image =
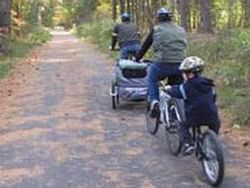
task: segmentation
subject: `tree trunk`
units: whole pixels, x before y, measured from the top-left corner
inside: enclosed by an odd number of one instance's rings
[[[154,23],[151,10],[150,5],[151,7],[150,1],[148,0],[146,0],[146,6],[144,6],[144,16],[145,14],[148,22],[149,27],[152,28],[153,28]]]
[[[116,21],[117,17],[117,0],[112,0],[112,17],[113,21]]]
[[[10,29],[11,17],[11,0],[1,0],[0,3],[0,27],[2,28],[4,27]]]
[[[250,28],[250,0],[246,0],[247,2],[246,1],[246,6],[245,9],[246,7],[245,20],[245,27]]]
[[[120,14],[123,14],[125,11],[125,0],[120,0]]]
[[[250,0],[242,0],[242,6],[244,14],[243,21],[244,27],[246,28],[250,28],[250,7],[249,9],[250,5]]]
[[[181,21],[181,25],[187,32],[188,28],[188,24],[189,26],[188,22],[189,22],[188,18],[190,17],[188,12],[189,10],[189,0],[180,0],[180,9]]]
[[[228,28],[231,29],[235,26],[235,21],[234,10],[235,0],[229,0],[228,3],[228,10],[229,14],[228,21]]]
[[[171,0],[170,5],[171,3],[170,7],[171,7],[172,14],[173,12],[174,18],[173,16],[174,21],[178,21],[178,17],[176,13],[176,0]]]
[[[131,14],[132,14],[133,10],[132,12],[131,9],[130,0],[127,0],[127,4],[126,2],[127,6],[126,5],[127,9],[127,12]],[[134,3],[134,0],[132,0],[132,3]],[[133,6],[132,5],[132,7],[133,7]]]
[[[160,5],[160,4],[159,0],[153,0],[152,3],[152,7],[151,5],[152,9],[152,13],[153,15],[151,16],[155,17],[156,14],[158,9],[159,9]]]
[[[213,33],[212,23],[211,19],[212,21],[211,10],[211,0],[200,0],[200,8],[201,14],[200,27],[199,31],[202,33]]]
[[[0,3],[0,53],[8,53],[8,34],[10,33],[11,17],[11,0],[1,0]]]
[[[199,4],[199,0],[193,0],[193,8],[192,15],[193,13],[192,18],[193,23],[192,24],[192,28],[193,30],[197,30],[199,25],[199,19],[200,21],[199,17],[200,19],[199,15],[200,17]]]
[[[136,9],[135,4],[135,0],[132,0],[132,4],[131,13],[131,18],[134,23],[135,20],[135,15]]]

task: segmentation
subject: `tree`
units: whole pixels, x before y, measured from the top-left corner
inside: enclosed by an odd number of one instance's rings
[[[117,0],[112,0],[112,18],[114,22],[117,18]]]
[[[190,29],[189,28],[188,26],[189,24],[189,19],[188,21],[189,15],[188,17],[189,13],[189,0],[180,0],[180,8],[181,22],[181,26],[186,30]]]
[[[200,14],[201,18],[200,23],[200,29],[199,27],[200,32],[205,33],[213,33],[212,23],[211,19],[212,21],[211,12],[211,0],[200,0]]]
[[[120,0],[120,14],[124,13],[125,11],[125,0]]]
[[[9,30],[10,29],[11,17],[11,0],[1,0],[0,3],[0,26],[1,30],[0,31],[5,32]]]
[[[250,0],[242,0],[242,6],[244,15],[243,18],[244,27],[249,28],[250,28],[250,7],[249,9],[250,5]]]
[[[6,53],[8,51],[8,47],[7,43],[8,39],[7,34],[8,34],[10,30],[11,16],[11,0],[4,0],[0,1],[0,52],[2,52]]]

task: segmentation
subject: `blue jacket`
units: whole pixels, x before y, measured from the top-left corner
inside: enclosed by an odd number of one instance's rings
[[[219,129],[220,123],[219,116],[218,114],[214,89],[214,84],[212,80],[205,78],[201,76],[195,76],[195,77],[187,81],[182,84],[177,86],[177,85],[173,86],[168,92],[172,97],[180,98],[184,99],[185,110],[186,116],[186,120],[189,125],[195,125],[193,126],[204,125],[209,125],[213,127],[218,127]]]

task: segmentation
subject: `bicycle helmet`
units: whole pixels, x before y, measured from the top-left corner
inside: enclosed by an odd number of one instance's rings
[[[191,56],[186,58],[185,58],[181,64],[179,68],[181,71],[186,72],[190,72],[197,73],[202,72],[205,66],[205,62],[200,58],[196,56]]]
[[[122,22],[129,22],[130,20],[131,19],[129,14],[125,12],[125,13],[122,14],[121,17]]]
[[[160,8],[157,12],[157,18],[159,22],[170,21],[171,21],[171,20],[173,16],[172,11],[170,11],[164,8]]]

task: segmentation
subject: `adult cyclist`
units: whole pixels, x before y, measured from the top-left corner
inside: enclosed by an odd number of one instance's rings
[[[186,49],[187,45],[186,34],[184,29],[172,23],[172,12],[164,8],[160,8],[157,12],[157,17],[158,23],[152,30],[147,37],[142,46],[139,52],[136,56],[136,61],[140,61],[140,60],[152,45],[153,53],[152,64],[149,69],[148,76],[148,92],[150,105],[151,117],[154,118],[159,114],[159,93],[158,82],[159,80],[168,77],[169,85],[178,84],[182,82],[182,77],[181,72],[179,69],[180,64],[184,59],[186,55]]]
[[[113,29],[112,37],[112,41],[111,50],[114,50],[117,40],[120,50],[120,59],[128,59],[131,53],[133,55],[137,54],[140,49],[140,35],[138,27],[133,23],[131,22],[131,18],[129,14],[127,13],[123,13],[121,16],[122,23],[116,25]]]

